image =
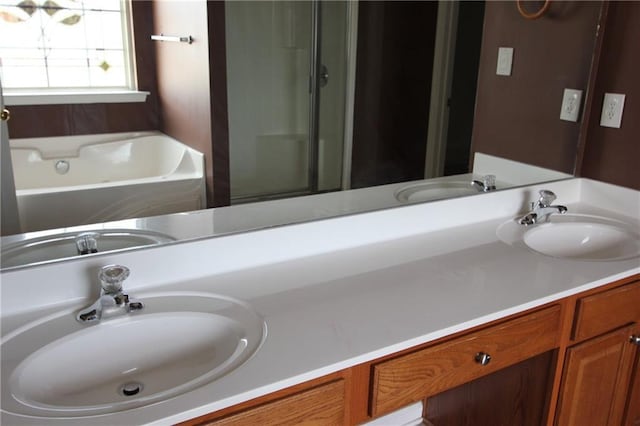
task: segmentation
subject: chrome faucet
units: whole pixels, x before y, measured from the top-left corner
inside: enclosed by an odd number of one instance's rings
[[[79,255],[84,255],[98,252],[98,245],[97,240],[100,235],[94,232],[85,232],[77,235],[74,240],[76,245],[77,251]]]
[[[480,192],[487,192],[492,191],[496,189],[495,182],[495,175],[486,175],[482,177],[482,181],[476,180],[472,180],[470,185]]]
[[[567,207],[560,205],[550,205],[557,197],[551,190],[541,190],[539,193],[540,197],[537,202],[532,202],[531,205],[532,211],[520,219],[519,223],[526,226],[531,225],[548,220],[549,216],[556,213],[563,214],[567,212]]]
[[[108,265],[101,268],[98,274],[101,284],[101,290],[100,297],[93,304],[82,310],[77,314],[76,319],[82,323],[99,321],[103,318],[121,315],[140,310],[144,308],[143,303],[132,298],[127,294],[123,292],[122,284],[129,275],[130,271],[127,267],[119,265]]]

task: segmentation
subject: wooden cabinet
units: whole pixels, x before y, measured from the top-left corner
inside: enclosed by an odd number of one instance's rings
[[[625,419],[624,424],[627,426],[640,426],[640,356],[636,358],[636,362],[633,368],[633,376],[628,400],[628,404],[625,411]]]
[[[376,416],[390,412],[409,404],[499,370],[552,349],[558,346],[561,325],[560,306],[557,305],[489,327],[474,333],[378,364],[373,367],[371,414]]]
[[[548,414],[548,408],[555,369],[557,351],[553,350],[544,353],[465,384],[430,397],[425,401],[423,415],[426,422],[435,426],[467,426],[488,425],[539,426],[545,424]]]
[[[572,347],[567,350],[563,387],[560,399],[557,425],[578,425],[582,424],[607,425],[621,425],[623,417],[636,350],[635,346],[629,343],[629,337],[633,331],[633,326],[626,326]]]
[[[635,282],[624,286],[578,299],[576,309],[572,339],[578,343],[567,349],[556,418],[556,425],[596,424],[601,425],[621,425],[626,418],[626,424],[640,421],[638,414],[638,347],[633,341],[632,336],[640,336],[640,328],[637,324],[640,320],[640,282]]]
[[[265,426],[286,424],[291,425],[305,424],[310,425],[337,425],[345,423],[345,384],[343,378],[329,383],[324,384],[269,402],[246,409],[215,419],[208,420],[204,419],[198,422],[189,422],[189,424],[205,426],[248,425],[258,425]]]
[[[640,282],[635,282],[614,289],[579,298],[577,302],[574,328],[572,339],[577,341],[596,336],[629,323],[640,321]]]

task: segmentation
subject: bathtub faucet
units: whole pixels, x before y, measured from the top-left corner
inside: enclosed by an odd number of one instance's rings
[[[98,252],[98,247],[97,240],[100,235],[94,232],[87,232],[79,234],[75,237],[75,242],[78,254],[80,255],[84,255]]]
[[[130,271],[127,267],[119,265],[108,265],[101,268],[98,275],[101,285],[101,290],[100,297],[93,304],[82,310],[75,316],[78,321],[83,323],[100,321],[103,318],[127,314],[131,312],[140,310],[144,308],[143,303],[132,298],[128,294],[124,293],[122,285],[124,281],[129,275]]]
[[[526,226],[535,224],[547,220],[550,215],[556,213],[563,214],[567,212],[567,207],[560,205],[550,205],[557,197],[551,190],[541,190],[539,193],[540,197],[537,202],[532,202],[531,205],[532,211],[520,219],[519,223]]]

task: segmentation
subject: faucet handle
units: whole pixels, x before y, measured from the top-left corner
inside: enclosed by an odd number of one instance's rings
[[[106,293],[111,294],[119,292],[122,290],[122,283],[129,276],[130,272],[129,268],[121,265],[117,265],[107,265],[101,268],[98,274],[99,280],[100,278],[102,288]]]
[[[542,206],[546,207],[550,206],[552,202],[556,200],[556,195],[552,191],[543,189],[539,191],[540,198],[539,199],[538,204]]]
[[[487,174],[489,175],[484,175],[482,178],[483,183],[485,192],[491,191],[496,189],[496,176],[492,174]]]
[[[84,232],[77,235],[74,240],[76,245],[77,250],[79,255],[84,255],[92,253],[97,253],[98,251],[97,239],[100,237],[100,234],[93,232]]]

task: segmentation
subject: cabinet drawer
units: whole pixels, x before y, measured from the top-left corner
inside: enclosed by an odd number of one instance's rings
[[[285,424],[289,425],[304,424],[327,425],[336,425],[345,423],[345,407],[344,403],[345,385],[343,378],[333,382],[315,387],[254,408],[250,408],[217,420],[202,423],[207,426],[237,425],[259,425],[264,426]]]
[[[581,298],[577,302],[574,330],[572,336],[573,340],[578,341],[602,334],[606,332],[635,321],[640,321],[640,280],[618,288]]]
[[[561,325],[560,305],[554,306],[501,323],[455,339],[374,365],[373,370],[372,395],[370,411],[373,416],[380,415],[491,373],[557,347],[559,340]],[[491,358],[487,365],[482,365],[475,357],[480,353],[490,354]]]

